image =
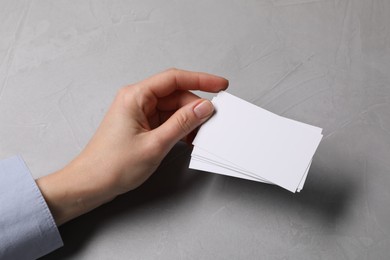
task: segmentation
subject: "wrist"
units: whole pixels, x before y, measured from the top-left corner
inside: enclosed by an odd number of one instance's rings
[[[100,169],[91,165],[91,162],[85,161],[81,158],[77,158],[63,169],[44,177],[40,178],[36,181],[47,203],[58,226],[72,219],[90,211],[95,208],[115,198],[117,196],[112,191],[105,180],[102,180],[101,176],[104,176]]]

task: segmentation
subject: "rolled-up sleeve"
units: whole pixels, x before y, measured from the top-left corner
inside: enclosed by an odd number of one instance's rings
[[[57,227],[46,203],[36,183],[32,177],[29,170],[20,156],[16,156],[0,161],[0,259],[36,259],[62,246],[63,243]]]

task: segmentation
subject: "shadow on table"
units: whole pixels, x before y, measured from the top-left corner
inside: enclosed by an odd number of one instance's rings
[[[278,187],[245,180],[212,174],[202,173],[187,169],[188,167],[191,149],[183,144],[178,144],[171,151],[153,176],[139,188],[117,198],[113,201],[60,227],[60,230],[65,246],[40,259],[65,259],[75,257],[89,242],[98,230],[124,216],[131,215],[135,218],[146,217],[141,214],[132,214],[135,210],[153,206],[160,207],[166,203],[174,204],[179,200],[186,196],[190,197],[198,190],[212,182],[213,188],[223,196],[225,192],[232,196],[240,196],[240,200],[255,201],[269,205],[280,205],[280,211],[284,214],[290,214],[304,210],[305,218],[311,221],[318,221],[322,228],[332,230],[343,218],[347,212],[349,203],[357,191],[357,183],[347,178],[348,174],[339,174],[345,178],[326,178],[335,175],[319,170],[313,165],[303,191],[299,194],[294,194]]]

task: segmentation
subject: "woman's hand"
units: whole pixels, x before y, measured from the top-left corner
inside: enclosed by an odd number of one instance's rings
[[[192,72],[174,69],[170,69],[136,84],[127,86],[120,90],[94,136],[81,154],[62,170],[38,179],[37,183],[51,210],[58,226],[114,198],[118,195],[134,189],[143,183],[156,169],[166,155],[177,142],[184,138],[211,116],[214,110],[210,101],[201,99],[189,90],[198,90],[210,92],[218,92],[227,88],[228,83],[226,79],[204,73]]]

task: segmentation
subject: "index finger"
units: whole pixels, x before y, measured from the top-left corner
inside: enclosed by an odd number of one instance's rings
[[[228,86],[228,80],[222,77],[200,72],[194,72],[182,70],[174,69],[171,69],[155,75],[139,83],[143,89],[150,91],[158,98],[164,97],[172,93],[177,90],[198,90],[215,93],[221,90],[225,90]]]

